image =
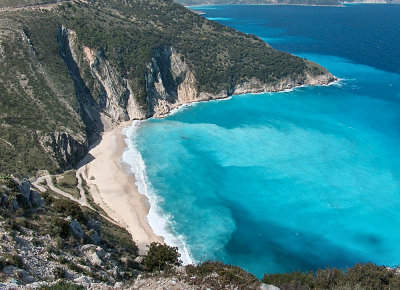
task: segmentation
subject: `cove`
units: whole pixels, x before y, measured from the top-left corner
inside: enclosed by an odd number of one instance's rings
[[[240,266],[260,277],[265,273],[272,273],[323,268],[328,266],[347,267],[359,262],[373,262],[378,264],[395,265],[400,262],[400,229],[400,128],[400,82],[398,49],[400,42],[393,31],[400,31],[399,8],[393,5],[356,5],[347,7],[243,6],[207,6],[195,8],[205,12],[205,16],[242,31],[255,34],[269,42],[275,48],[285,50],[323,65],[342,80],[338,83],[322,87],[303,87],[285,92],[234,96],[229,100],[200,103],[186,107],[164,119],[151,119],[136,125],[134,129],[128,130],[131,150],[124,155],[124,161],[132,165],[144,161],[133,168],[140,184],[139,189],[151,197],[153,204],[149,222],[157,234],[169,235],[168,241],[179,247],[187,260],[200,262],[211,259]],[[391,25],[380,25],[383,20]],[[379,48],[370,47],[378,42]],[[369,35],[360,33],[369,30]]]

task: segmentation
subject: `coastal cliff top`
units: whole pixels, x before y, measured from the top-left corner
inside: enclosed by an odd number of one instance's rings
[[[173,104],[178,93],[179,84],[190,78],[194,94],[191,98],[196,99],[200,93],[206,93],[209,98],[216,94],[232,95],[238,86],[251,82],[260,87],[277,87],[284,79],[301,86],[309,76],[330,76],[328,72],[322,67],[290,54],[275,50],[256,36],[243,33],[208,20],[172,1],[139,0],[135,1],[56,1],[21,0],[2,2],[0,13],[0,86],[2,93],[0,97],[0,172],[31,174],[42,168],[54,172],[76,166],[87,152],[88,146],[96,140],[104,129],[102,115],[112,123],[135,118],[144,118],[149,112],[151,104],[159,102],[148,86],[149,77],[156,72],[151,64],[159,53],[170,47],[175,53],[177,62],[186,67],[184,74],[176,75],[170,66],[171,62],[167,54],[157,64],[167,100]]]

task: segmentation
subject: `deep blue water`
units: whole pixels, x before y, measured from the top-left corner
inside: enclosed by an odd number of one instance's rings
[[[148,194],[153,205],[149,220],[156,232],[167,235],[167,241],[183,249],[183,242],[195,262],[214,259],[241,266],[260,277],[267,272],[272,273],[296,270],[312,270],[329,266],[347,267],[361,261],[389,265],[400,264],[400,76],[399,72],[400,64],[400,5],[355,5],[344,7],[257,6],[213,6],[197,7],[208,17],[242,31],[260,36],[275,48],[285,50],[322,64],[343,80],[338,84],[322,87],[302,87],[289,92],[234,96],[230,100],[201,103],[186,108],[162,120],[151,119],[130,130],[130,147],[138,149],[141,156],[134,155],[135,150],[127,151],[123,160],[136,165],[134,169],[142,192]],[[139,166],[141,157],[145,165]]]

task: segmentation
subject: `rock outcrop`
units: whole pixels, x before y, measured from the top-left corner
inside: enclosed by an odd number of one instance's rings
[[[145,116],[143,111],[135,99],[133,91],[127,79],[120,77],[116,71],[105,58],[102,50],[95,51],[88,47],[84,47],[83,50],[85,57],[89,64],[92,73],[97,82],[99,88],[98,103],[99,107],[112,121],[116,122],[127,121],[131,119],[143,119]]]
[[[59,165],[62,169],[66,169],[71,166],[76,166],[81,159],[87,154],[88,147],[88,143],[83,136],[73,136],[70,134],[63,132],[53,132],[42,135],[42,136],[39,140],[42,146],[54,160],[56,160]]]
[[[83,98],[80,102],[89,119],[94,120],[92,111],[98,110],[112,123],[118,123],[123,121],[153,117],[163,117],[179,106],[193,102],[224,98],[234,94],[243,94],[247,93],[280,91],[302,85],[323,85],[333,81],[334,77],[327,71],[322,74],[312,75],[309,71],[302,75],[292,76],[270,83],[264,83],[256,79],[252,79],[243,83],[234,84],[226,90],[218,93],[211,93],[199,91],[195,74],[189,64],[185,61],[185,57],[172,46],[161,46],[153,50],[153,56],[147,67],[144,75],[146,87],[146,106],[141,105],[138,101],[133,88],[127,79],[119,75],[117,71],[106,58],[103,51],[76,44],[79,40],[75,32],[61,25],[58,38],[64,59],[76,84],[78,91],[82,91]],[[85,64],[90,68],[91,76],[95,83],[91,92],[86,84],[89,80],[82,77]],[[80,46],[83,51],[78,51]]]

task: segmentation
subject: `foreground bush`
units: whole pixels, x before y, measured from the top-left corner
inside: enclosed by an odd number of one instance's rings
[[[148,252],[143,261],[146,270],[151,271],[159,271],[164,270],[173,265],[178,267],[182,263],[179,259],[180,255],[178,252],[178,248],[165,245],[158,243],[153,242],[150,246]]]
[[[190,278],[190,283],[197,285],[207,285],[214,289],[220,289],[218,288],[228,289],[232,288],[239,289],[257,289],[259,284],[258,279],[254,275],[247,272],[241,268],[236,266],[223,264],[222,262],[215,262],[207,261],[203,263],[196,266],[192,265],[188,265],[186,268],[186,271],[189,277],[195,277],[194,279]]]
[[[274,285],[283,289],[372,289],[400,289],[400,275],[397,268],[394,269],[383,266],[378,266],[371,263],[363,264],[359,263],[345,271],[334,268],[329,268],[315,272],[306,272],[308,273],[297,272],[278,274],[265,274],[262,279],[262,283]]]

